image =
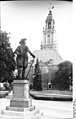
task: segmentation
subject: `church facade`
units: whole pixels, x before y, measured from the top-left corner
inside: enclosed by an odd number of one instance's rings
[[[58,69],[57,66],[59,63],[63,62],[63,60],[59,54],[58,53],[56,49],[56,45],[54,41],[55,26],[54,28],[55,23],[52,15],[52,11],[50,9],[48,16],[46,18],[45,23],[45,27],[43,27],[43,41],[41,43],[41,48],[40,50],[36,50],[33,52],[36,57],[37,59],[38,57],[40,68],[41,68],[42,78],[42,85],[43,89],[47,89],[49,88],[49,84],[51,84],[51,81],[57,70]]]

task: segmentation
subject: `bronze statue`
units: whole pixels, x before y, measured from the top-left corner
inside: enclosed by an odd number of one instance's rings
[[[28,51],[32,57],[35,58],[34,54],[31,52],[26,44],[26,38],[22,38],[24,39],[21,39],[19,43],[21,45],[18,46],[14,52],[16,55],[17,53],[16,64],[17,62],[18,76],[16,77],[24,79],[25,77],[25,69],[27,68],[28,64]]]

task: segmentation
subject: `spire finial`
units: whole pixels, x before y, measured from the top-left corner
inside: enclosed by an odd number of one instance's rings
[[[52,9],[54,9],[54,7],[50,2],[49,11],[49,15],[52,15]]]
[[[51,10],[54,9],[54,7],[50,2],[49,11],[53,11]]]

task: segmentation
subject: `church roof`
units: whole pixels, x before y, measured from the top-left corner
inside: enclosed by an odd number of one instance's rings
[[[32,53],[36,56],[35,60],[37,57],[39,61],[43,62],[47,62],[51,60],[53,61],[53,65],[56,65],[62,62],[63,62],[63,60],[55,49],[44,49],[42,50],[36,50]],[[29,57],[29,62],[31,59],[31,57]]]

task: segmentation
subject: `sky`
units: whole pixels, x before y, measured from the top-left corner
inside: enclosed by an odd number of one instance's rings
[[[55,38],[57,45],[58,52],[63,59],[63,60],[67,60],[72,61],[72,58],[70,54],[72,53],[71,44],[72,46],[72,21],[72,2],[54,1],[7,1],[3,2],[5,1],[1,2],[1,28],[4,32],[5,31],[12,33],[8,36],[12,37],[10,39],[11,47],[12,47],[14,51],[15,49],[19,44],[20,39],[23,38],[27,38],[27,44],[30,49],[33,53],[34,50],[40,50],[40,45],[42,40],[43,42],[43,27],[45,27],[45,21],[49,11],[51,5],[55,7],[54,8],[52,11],[54,20],[55,20]]]

